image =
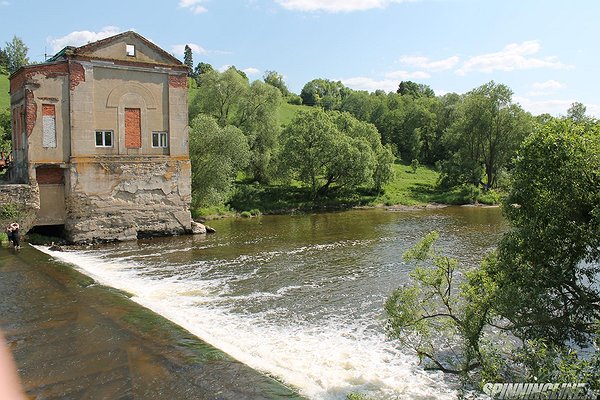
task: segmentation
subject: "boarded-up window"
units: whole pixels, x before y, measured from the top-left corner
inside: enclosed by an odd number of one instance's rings
[[[125,108],[125,142],[126,148],[141,148],[141,110],[136,108]]]
[[[52,167],[40,167],[36,168],[36,179],[39,184],[64,184],[64,170],[58,167]]]
[[[49,148],[57,146],[56,134],[55,105],[42,104],[43,126],[43,147]]]

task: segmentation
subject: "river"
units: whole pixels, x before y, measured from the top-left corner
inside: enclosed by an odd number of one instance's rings
[[[415,266],[401,261],[401,254],[427,232],[437,230],[441,235],[439,245],[446,253],[468,264],[476,264],[485,253],[493,249],[507,227],[498,208],[449,207],[444,209],[393,212],[380,209],[360,210],[332,213],[217,220],[210,223],[218,232],[213,235],[149,239],[65,252],[48,252],[55,257],[71,264],[100,282],[132,293],[134,300],[179,324],[204,340],[254,368],[277,377],[312,399],[344,399],[349,392],[360,392],[378,398],[456,398],[455,384],[439,373],[424,372],[417,364],[417,358],[385,336],[383,304],[390,292],[407,281],[407,275]]]

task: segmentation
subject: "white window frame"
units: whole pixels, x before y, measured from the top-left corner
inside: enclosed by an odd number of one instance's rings
[[[152,133],[151,142],[152,148],[168,148],[168,132],[166,131],[153,131]],[[155,141],[154,140],[156,136],[158,145],[155,145]]]
[[[126,55],[131,57],[135,57],[136,54],[134,53],[136,52],[135,45],[131,44],[126,44]]]
[[[113,130],[96,130],[95,133],[94,139],[95,143],[95,147],[102,148],[112,148],[114,145],[114,134]],[[102,133],[102,144],[99,145],[97,140],[98,138],[98,133]],[[110,136],[110,145],[106,145],[106,139],[107,135]]]

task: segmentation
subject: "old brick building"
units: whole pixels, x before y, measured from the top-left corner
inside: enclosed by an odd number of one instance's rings
[[[191,173],[188,148],[187,68],[178,60],[135,32],[126,32],[121,34],[79,47],[67,47],[43,64],[23,67],[10,76],[10,88],[14,166],[11,172],[13,182],[39,186],[39,206],[33,226],[62,225],[70,241],[135,239],[139,234],[175,234],[190,231]]]

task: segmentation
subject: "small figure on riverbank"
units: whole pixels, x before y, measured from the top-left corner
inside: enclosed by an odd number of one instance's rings
[[[10,224],[7,228],[7,233],[9,241],[16,251],[20,249],[20,236],[19,231],[20,227],[18,223],[14,223]]]

